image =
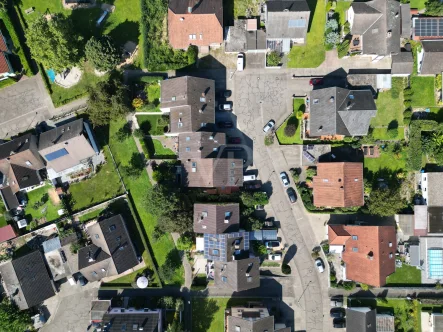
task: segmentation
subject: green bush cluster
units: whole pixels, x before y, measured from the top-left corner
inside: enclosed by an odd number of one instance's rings
[[[345,39],[342,43],[340,43],[337,49],[338,53],[338,56],[340,59],[347,55],[348,53],[350,42],[350,40],[349,39]]]
[[[266,58],[267,66],[279,66],[280,62],[281,62],[281,58],[280,54],[276,51],[273,51],[269,53]]]
[[[436,121],[432,120],[415,120],[411,122],[409,130],[409,140],[408,159],[408,163],[409,167],[413,170],[420,170],[422,163],[422,138],[421,140],[422,131],[432,131],[436,129],[438,125]]]
[[[291,267],[287,264],[283,263],[285,264],[282,264],[282,273],[286,275],[287,275],[291,274]]]
[[[146,83],[158,83],[158,81],[162,81],[164,79],[163,76],[143,76],[139,78],[139,82]]]

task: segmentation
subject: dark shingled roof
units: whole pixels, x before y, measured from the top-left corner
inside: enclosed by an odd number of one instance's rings
[[[104,260],[110,258],[110,255],[109,255],[99,247],[98,248],[95,244],[91,244],[91,245],[79,249],[78,254],[78,266],[79,270],[80,270],[86,267],[96,264],[96,263]],[[90,258],[92,258],[91,262]]]
[[[346,308],[346,331],[372,332],[376,332],[376,310],[374,309],[367,308],[361,307],[363,308]]]
[[[443,233],[443,207],[433,206],[435,207],[428,207],[428,233]]]
[[[422,41],[422,43],[424,54],[423,60],[422,62],[420,74],[427,75],[433,75],[440,74],[443,70],[443,60],[442,62],[443,54],[443,40],[428,40],[426,41]]]
[[[217,287],[227,287],[234,291],[242,291],[255,288],[260,287],[260,276],[259,269],[260,261],[258,257],[243,259],[225,263],[223,262],[215,262],[215,270],[214,279]]]
[[[117,215],[99,222],[99,223],[106,242],[118,273],[121,273],[135,266],[139,263],[131,240],[124,221],[121,215]]]
[[[218,155],[220,146],[226,145],[226,133],[206,132],[196,132],[194,133],[183,133],[179,134],[179,159],[208,158],[214,158]]]
[[[406,74],[410,75],[413,71],[413,59],[412,52],[401,52],[397,54],[392,56],[392,65],[391,74],[395,75],[398,74],[402,74],[402,75]]]
[[[411,8],[409,3],[405,4],[400,4],[401,16],[401,37],[404,38],[411,38],[412,31],[411,26]]]
[[[25,167],[15,164],[11,164],[11,166],[17,180],[18,184],[21,188],[25,188],[37,185],[39,185],[41,181],[40,177],[37,171],[33,169]]]
[[[285,11],[294,12],[303,12],[310,11],[309,7],[306,1],[304,0],[272,0],[266,2],[267,10],[269,12],[281,12]]]
[[[16,196],[12,191],[11,187],[8,186],[1,189],[0,189],[3,200],[5,204],[6,209],[9,211],[9,210],[17,208],[20,205]]]
[[[372,94],[371,90],[350,90],[337,87],[313,90],[310,96],[310,110],[309,135],[313,137],[317,136],[332,135],[357,136],[367,135],[368,129],[370,124],[371,118],[376,116],[377,110]]]
[[[178,0],[169,0],[168,6],[170,10],[171,10],[176,14],[188,14],[188,7],[192,7],[192,14],[215,14],[221,25],[223,21],[223,2],[218,0],[192,0],[188,1]]]
[[[161,86],[161,108],[170,108],[170,127],[171,133],[195,132],[207,129],[206,125],[202,126],[202,124],[212,124],[215,123],[215,84],[214,80],[207,79],[188,76],[184,76],[162,81]],[[182,125],[179,127],[179,122]]]
[[[11,261],[13,266],[29,308],[41,303],[45,300],[55,295],[54,289],[53,287],[41,253],[38,250]]]
[[[8,157],[13,153],[17,154],[24,151],[29,149],[30,147],[32,134],[26,134],[24,135],[16,138],[12,140],[2,144],[0,144],[0,160]]]
[[[274,331],[274,316],[269,316],[260,318],[260,316],[262,309],[257,308],[256,312],[250,311],[245,312],[245,314],[243,318],[231,316],[227,316],[227,322],[228,328],[227,332],[237,332],[236,326],[240,327],[240,331],[257,332],[261,332],[265,331],[272,332]],[[232,308],[232,310],[241,310],[241,308]],[[253,315],[256,313],[257,316]]]
[[[194,232],[199,233],[219,234],[224,233],[237,232],[239,229],[239,203],[234,203],[232,204],[194,204]],[[225,213],[230,213],[230,216],[226,217]]]
[[[41,150],[56,144],[67,141],[82,134],[83,130],[83,119],[79,119],[62,125],[48,131],[42,133],[39,137],[39,150]]]
[[[119,332],[127,330],[128,331],[134,330],[134,326],[137,325],[137,331],[141,326],[144,332],[159,332],[158,328],[159,320],[159,313],[155,312],[135,313],[114,313],[106,313],[103,318],[103,324],[111,324],[104,330],[110,332]],[[125,329],[122,327],[125,326]]]

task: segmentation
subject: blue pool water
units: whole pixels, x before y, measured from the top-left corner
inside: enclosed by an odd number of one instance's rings
[[[55,77],[56,75],[53,69],[48,69],[50,70],[46,70],[46,72],[51,83],[53,83],[55,81]]]

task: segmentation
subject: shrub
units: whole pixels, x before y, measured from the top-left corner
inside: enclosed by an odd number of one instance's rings
[[[353,281],[346,281],[344,282],[343,283],[343,287],[344,289],[349,291],[354,289],[355,287],[355,282]]]
[[[343,27],[343,31],[345,35],[349,34],[350,32],[350,25],[349,21],[346,21]]]
[[[266,146],[269,146],[273,144],[274,142],[274,136],[272,135],[268,135],[266,136],[265,137],[264,142]]]
[[[194,241],[193,237],[191,233],[184,233],[184,234],[180,236],[180,237],[177,241],[177,249],[182,250],[191,250],[194,243]]]
[[[306,178],[311,179],[315,176],[316,176],[317,172],[316,168],[308,168],[306,171]]]
[[[334,31],[338,30],[338,25],[339,27],[337,20],[333,19],[331,19],[327,21],[325,26],[325,30],[331,29],[329,30]]]
[[[367,291],[372,288],[372,286],[362,283],[361,282],[360,286],[362,290]]]
[[[190,45],[187,50],[186,55],[187,53],[188,63],[190,65],[194,64],[197,60],[198,56],[198,47],[194,45]]]
[[[263,256],[267,254],[267,250],[265,246],[262,242],[258,241],[253,241],[252,244],[253,249],[256,254],[260,256]]]
[[[144,101],[140,98],[134,98],[132,102],[132,106],[136,109],[137,109],[141,108],[144,104]]]
[[[404,100],[404,107],[406,108],[410,108],[412,105],[411,100]]]
[[[410,99],[410,98],[413,94],[413,90],[412,89],[408,87],[409,88],[405,88],[403,92],[403,94],[405,98],[405,99]],[[410,97],[408,98],[405,97]]]
[[[328,33],[325,36],[325,45],[330,45],[332,46],[338,44],[340,38],[338,33],[333,31]]]
[[[289,124],[285,127],[284,132],[285,136],[288,137],[293,137],[295,135],[296,131],[296,125],[294,124]]]
[[[388,136],[392,139],[396,139],[398,135],[398,128],[391,128],[387,130],[387,132]]]
[[[158,82],[163,80],[163,76],[143,76],[139,78],[139,82],[148,83],[158,83]]]
[[[299,120],[303,118],[304,112],[302,110],[298,110],[296,113],[296,118]]]
[[[350,42],[348,39],[346,39],[339,45],[337,49],[339,59],[340,58],[342,58],[348,54]]]
[[[281,58],[280,54],[276,51],[273,51],[268,54],[267,55],[266,62],[267,60],[267,66],[277,66],[280,64]]]
[[[282,266],[282,273],[286,275],[292,274],[291,273],[291,267],[287,264],[283,263]]]
[[[408,161],[408,166],[413,170],[419,170],[422,165],[422,148],[421,131],[431,131],[437,129],[437,122],[432,120],[415,120],[411,121],[409,131],[409,138]]]
[[[412,110],[409,108],[407,108],[403,113],[403,117],[406,118],[411,118],[412,114]]]

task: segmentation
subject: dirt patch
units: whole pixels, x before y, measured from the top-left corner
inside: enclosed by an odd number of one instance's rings
[[[52,188],[48,189],[48,194],[50,198],[52,203],[55,205],[61,204],[60,203],[60,199],[57,193],[56,192],[55,188]]]

